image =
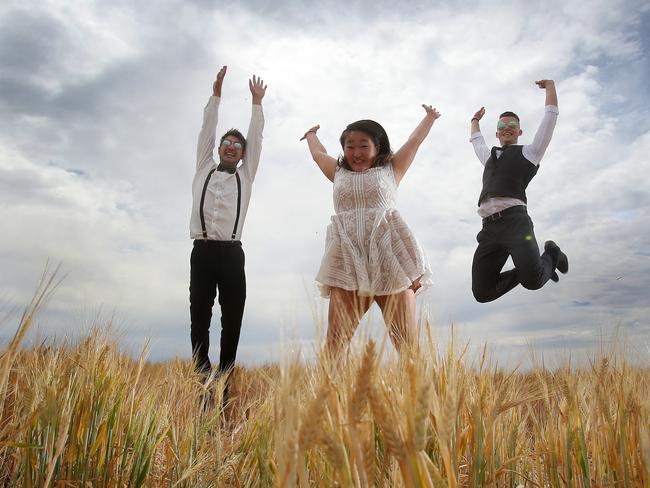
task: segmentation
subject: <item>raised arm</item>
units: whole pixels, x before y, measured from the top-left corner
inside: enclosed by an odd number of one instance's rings
[[[481,107],[474,115],[471,120],[471,126],[470,137],[474,134],[478,132],[480,132],[480,125],[479,123],[485,113],[485,108]]]
[[[404,144],[394,155],[392,163],[395,179],[398,185],[401,180],[410,166],[416,154],[419,147],[428,134],[435,120],[440,117],[440,113],[432,106],[423,104],[422,106],[426,112],[425,116]]]
[[[218,112],[223,82],[228,66],[223,66],[218,73],[213,85],[213,93],[204,110],[203,121],[202,127],[199,135],[197,147],[197,170],[213,161],[213,152],[215,145],[215,133],[218,120]]]
[[[223,65],[219,72],[213,84],[213,95],[220,98],[221,96],[223,82],[227,71],[227,66]]]
[[[541,89],[546,89],[545,107],[551,105],[556,107],[558,106],[558,102],[556,90],[554,80],[543,79],[545,80],[539,80],[535,82]]]
[[[558,102],[554,80],[540,80],[535,82],[540,88],[546,90],[545,103],[545,111],[544,116],[538,128],[532,143],[523,147],[523,151],[526,158],[534,164],[539,164],[551,140],[557,120],[558,112],[557,106]]]
[[[261,78],[253,75],[252,79],[249,79],[249,87],[252,97],[252,105],[251,118],[246,139],[247,143],[242,163],[241,170],[247,174],[251,181],[254,180],[259,164],[262,148],[264,121],[264,117],[262,107],[262,99],[264,98],[267,86]]]
[[[306,139],[312,157],[323,173],[330,181],[334,181],[335,174],[338,163],[338,160],[327,154],[327,151],[318,138],[316,134],[317,130],[321,127],[317,125],[308,130],[300,140]]]
[[[471,125],[470,142],[472,143],[475,153],[482,164],[485,165],[490,156],[490,150],[487,146],[483,137],[480,131],[480,126],[479,124],[485,113],[485,108],[481,107],[474,115],[471,120]]]

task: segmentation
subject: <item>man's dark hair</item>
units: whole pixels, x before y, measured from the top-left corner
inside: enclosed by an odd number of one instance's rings
[[[378,167],[383,166],[392,160],[393,154],[391,150],[389,140],[386,132],[380,124],[372,120],[364,119],[349,124],[340,136],[340,143],[342,148],[344,148],[346,139],[350,132],[357,131],[365,133],[371,138],[377,149],[377,155],[371,167]],[[338,160],[339,165],[351,171],[351,168],[343,155]]]
[[[518,115],[511,111],[505,111],[507,112],[503,112],[499,117],[499,119],[503,117],[514,117],[519,123],[520,121]]]
[[[220,144],[229,136],[233,136],[235,137],[241,142],[242,146],[242,150],[245,151],[246,147],[246,140],[242,133],[238,130],[233,128],[229,130],[222,136],[220,140]]]

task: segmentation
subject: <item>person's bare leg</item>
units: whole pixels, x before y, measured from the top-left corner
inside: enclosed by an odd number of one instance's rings
[[[417,344],[416,335],[415,300],[415,294],[412,288],[407,289],[397,294],[374,297],[381,310],[389,331],[390,337],[395,347],[400,353],[405,352],[404,348],[413,352]]]
[[[369,308],[372,302],[369,297],[359,297],[356,291],[350,291],[339,288],[332,288],[330,292],[330,298],[328,316],[328,324],[326,348],[327,355],[332,359],[337,358],[341,351],[350,341],[362,317]]]

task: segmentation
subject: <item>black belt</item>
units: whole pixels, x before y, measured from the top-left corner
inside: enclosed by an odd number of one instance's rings
[[[484,224],[498,220],[508,215],[520,213],[527,213],[527,209],[525,205],[517,205],[490,215],[482,219],[482,223]]]
[[[226,246],[230,246],[234,245],[241,246],[241,240],[213,240],[199,239],[195,239],[192,243],[196,246],[208,246],[217,247]]]

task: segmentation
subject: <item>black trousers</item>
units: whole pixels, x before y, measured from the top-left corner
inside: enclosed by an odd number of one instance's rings
[[[556,250],[546,251],[540,257],[539,248],[534,233],[533,224],[524,206],[516,206],[508,209],[496,220],[484,219],[483,227],[477,236],[478,246],[474,255],[472,267],[472,290],[476,300],[483,303],[496,300],[519,284],[530,290],[539,289],[547,282],[555,271],[559,256]],[[514,264],[514,269],[502,272],[503,267],[510,255]]]
[[[245,264],[245,257],[240,241],[225,241],[195,240],[190,261],[190,295],[191,341],[196,370],[202,373],[209,373],[211,369],[209,357],[209,332],[214,302],[218,290],[218,299],[221,309],[221,337],[220,360],[218,370],[219,375],[234,366],[240,333],[246,295]]]

